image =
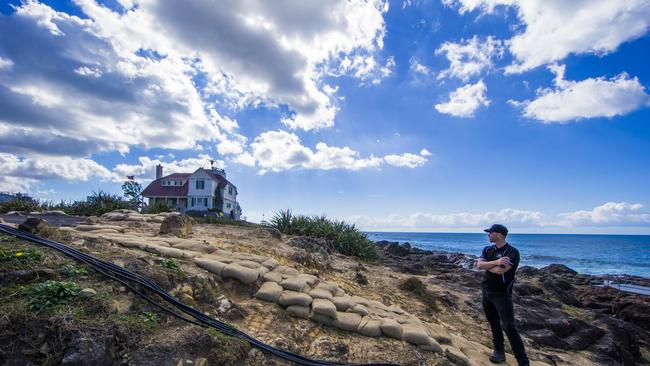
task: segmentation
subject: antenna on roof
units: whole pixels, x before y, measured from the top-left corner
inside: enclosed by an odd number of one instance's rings
[[[211,159],[210,158],[211,169],[215,168],[214,167],[215,160]]]

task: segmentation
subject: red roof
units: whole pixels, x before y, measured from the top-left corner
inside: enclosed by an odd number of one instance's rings
[[[181,186],[162,186],[162,181],[165,180],[172,179],[177,180],[181,179],[185,180],[192,174],[184,173],[176,173],[169,175],[153,181],[144,189],[141,195],[144,197],[187,197],[188,193],[188,184],[186,183]]]

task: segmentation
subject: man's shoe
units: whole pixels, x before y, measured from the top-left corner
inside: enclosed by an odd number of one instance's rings
[[[504,352],[500,352],[494,351],[490,357],[489,358],[490,361],[494,363],[502,363],[506,361],[505,353]]]

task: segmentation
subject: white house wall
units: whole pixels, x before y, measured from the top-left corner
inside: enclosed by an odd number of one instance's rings
[[[201,170],[191,175],[188,180],[188,210],[203,210],[212,209],[215,189],[217,188],[218,183],[213,180],[208,174]],[[196,183],[199,179],[204,181],[204,189],[196,189]],[[208,206],[198,205],[198,199],[202,199],[207,198]],[[192,198],[195,198],[195,205],[192,207]]]

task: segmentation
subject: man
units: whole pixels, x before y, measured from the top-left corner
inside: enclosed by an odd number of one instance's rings
[[[484,248],[480,257],[477,262],[477,268],[486,271],[482,283],[482,301],[483,309],[492,331],[494,351],[489,360],[495,363],[505,362],[505,356],[503,330],[507,334],[511,347],[519,365],[524,366],[530,365],[522,340],[514,323],[514,309],[511,295],[516,271],[520,261],[519,251],[505,241],[509,231],[504,225],[495,224],[483,231],[488,233],[489,241],[494,244]]]

